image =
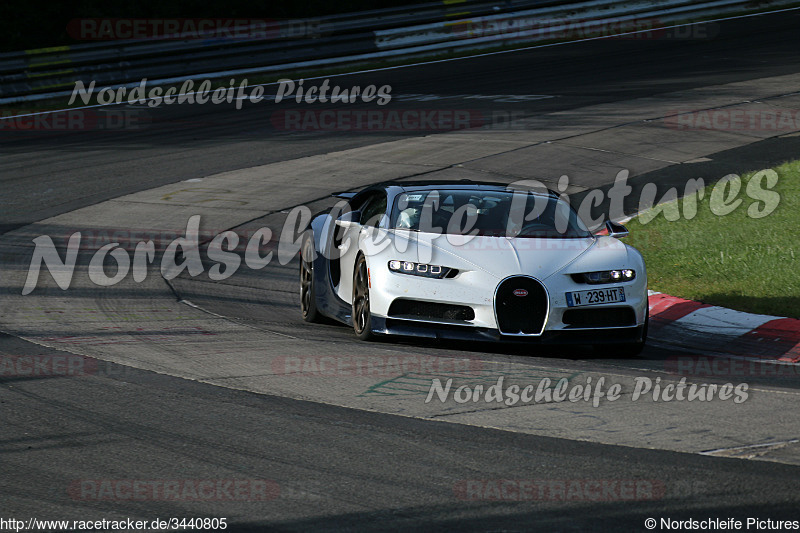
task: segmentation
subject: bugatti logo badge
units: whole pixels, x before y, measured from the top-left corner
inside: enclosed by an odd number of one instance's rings
[[[520,297],[524,297],[528,295],[528,291],[524,289],[517,289],[513,291],[513,293],[514,295]]]

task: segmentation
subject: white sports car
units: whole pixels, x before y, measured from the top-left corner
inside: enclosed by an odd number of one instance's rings
[[[642,254],[618,239],[628,234],[621,224],[606,222],[607,235],[592,234],[569,205],[553,191],[512,189],[502,184],[463,182],[391,182],[369,187],[359,192],[334,195],[343,199],[333,210],[316,215],[302,237],[300,277],[301,312],[305,321],[316,322],[326,317],[352,326],[360,339],[367,340],[379,334],[497,341],[607,345],[627,354],[639,353],[645,344],[648,320],[647,279]]]

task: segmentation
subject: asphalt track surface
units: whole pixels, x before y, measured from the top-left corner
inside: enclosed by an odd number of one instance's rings
[[[103,373],[79,378],[0,378],[3,514],[7,516],[73,519],[114,517],[230,516],[233,531],[450,529],[463,530],[642,530],[646,518],[754,517],[796,520],[800,470],[786,462],[750,461],[560,439],[370,412],[219,387],[102,362]],[[267,110],[246,107],[244,112],[221,106],[170,106],[148,111],[153,123],[143,130],[68,132],[2,132],[2,208],[0,222],[4,231],[125,194],[216,173],[420,135],[413,133],[296,133],[276,130],[271,120],[274,104]],[[718,23],[713,39],[596,41],[335,78],[340,85],[391,84],[394,94],[557,95],[552,98],[522,102],[452,98],[436,102],[437,108],[521,111],[531,115],[650,96],[667,92],[800,72],[796,12]],[[347,327],[306,325],[292,313],[294,262],[269,281],[276,305],[261,305],[249,296],[256,281],[246,275],[217,286],[188,279],[176,279],[175,288],[184,296],[214,312],[260,327],[272,327],[346,351],[355,342]],[[281,497],[264,502],[87,501],[70,497],[65,489],[73,479],[108,478],[122,479],[272,479],[281,487]],[[555,497],[525,501],[463,501],[454,490],[460,480],[529,479],[563,480],[655,480],[671,488],[662,497],[648,501],[561,501]],[[517,349],[397,342],[398,347],[431,354],[465,351],[489,360],[635,374],[662,367],[671,352],[651,346],[636,360],[620,360],[578,350],[531,355]],[[767,140],[716,159],[709,174],[722,177],[724,166],[772,164],[797,153],[796,139]],[[5,334],[0,339],[1,355],[43,354],[48,350]],[[768,385],[795,391],[796,379],[766,380]],[[641,179],[675,180],[674,170],[666,168]],[[419,101],[395,99],[392,107],[422,107]]]

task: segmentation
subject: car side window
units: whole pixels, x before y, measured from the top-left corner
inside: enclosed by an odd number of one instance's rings
[[[361,220],[361,224],[365,226],[378,227],[383,216],[386,212],[387,204],[387,197],[385,193],[377,193],[365,203],[361,210],[362,211]]]

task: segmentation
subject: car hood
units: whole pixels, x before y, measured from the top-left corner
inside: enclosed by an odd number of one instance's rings
[[[592,256],[590,271],[606,268],[621,268],[620,261],[624,261],[627,256],[625,245],[613,238],[516,238],[477,236],[470,239],[457,235],[439,235],[392,229],[396,250],[402,251],[396,254],[396,259],[441,265],[462,270],[480,270],[500,279],[517,274],[526,274],[543,280],[588,255]]]

